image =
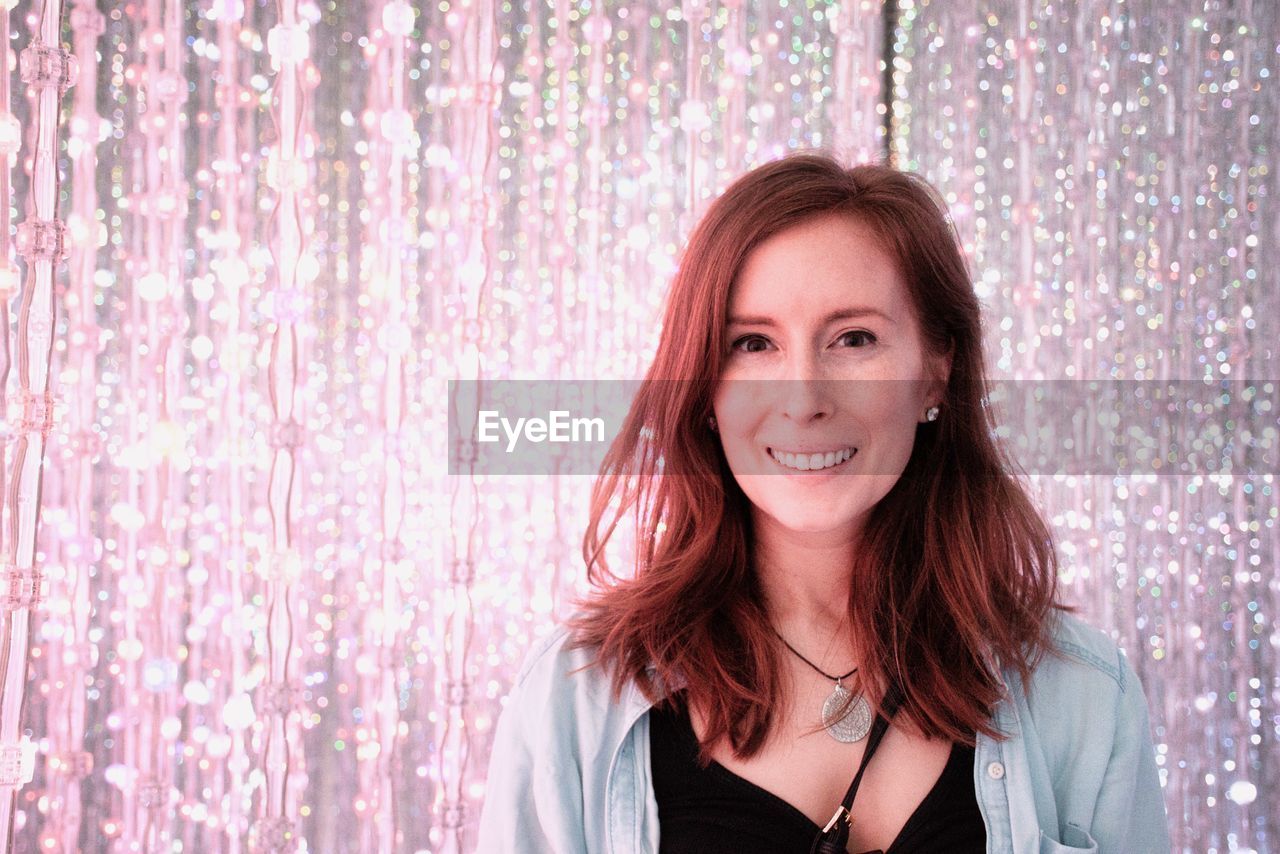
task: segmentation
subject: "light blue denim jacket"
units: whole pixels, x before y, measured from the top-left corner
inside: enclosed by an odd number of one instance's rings
[[[1043,656],[1027,693],[1011,670],[1002,669],[1006,692],[995,708],[994,726],[1011,736],[1002,742],[979,735],[973,775],[978,803],[986,825],[988,854],[1068,854],[1075,851],[1108,854],[1169,853],[1169,834],[1142,688],[1130,663],[1107,636],[1071,615],[1060,614],[1052,634],[1065,659]],[[562,626],[534,645],[521,667],[496,726],[476,849],[481,854],[657,854],[659,835],[658,812],[650,778],[648,701],[632,681],[618,702],[611,699],[608,676],[598,667],[568,675],[591,659],[590,651],[566,649],[567,630]]]

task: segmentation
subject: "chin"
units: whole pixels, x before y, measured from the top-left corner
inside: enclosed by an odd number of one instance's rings
[[[836,514],[830,512],[830,508],[825,508],[825,512],[817,512],[810,514],[796,514],[794,506],[777,509],[781,512],[774,512],[769,508],[763,508],[777,525],[784,529],[795,533],[824,534],[835,533],[846,530],[851,530],[855,527],[858,516],[850,513]]]

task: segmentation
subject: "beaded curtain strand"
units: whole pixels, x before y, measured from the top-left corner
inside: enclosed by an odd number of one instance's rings
[[[78,67],[71,118],[67,132],[67,153],[73,165],[72,184],[78,188],[67,223],[69,239],[65,304],[67,308],[68,364],[67,383],[75,398],[65,409],[66,443],[56,442],[50,464],[65,472],[65,479],[53,479],[42,502],[42,524],[56,526],[58,537],[48,539],[50,577],[66,594],[48,601],[41,634],[48,639],[49,678],[54,686],[84,686],[91,672],[95,652],[89,636],[93,603],[90,566],[96,558],[93,532],[94,463],[101,458],[102,441],[95,424],[98,400],[96,360],[102,331],[96,316],[95,294],[99,247],[106,243],[106,229],[95,216],[100,204],[96,192],[97,148],[107,127],[96,109],[97,51],[106,22],[91,0],[76,0],[70,12],[73,47]],[[91,773],[93,756],[83,745],[89,715],[85,690],[57,690],[50,694],[46,720],[49,748],[44,758],[50,814],[61,820],[48,822],[41,832],[40,850],[74,850],[83,814],[81,783]],[[0,197],[8,197],[7,189],[0,189]]]

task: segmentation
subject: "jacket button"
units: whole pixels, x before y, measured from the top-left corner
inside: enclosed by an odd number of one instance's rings
[[[1001,779],[1004,775],[1005,770],[1003,764],[999,762],[991,762],[987,768],[987,772],[990,777],[997,780]]]

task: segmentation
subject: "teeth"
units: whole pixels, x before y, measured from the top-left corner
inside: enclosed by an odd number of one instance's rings
[[[838,452],[806,454],[780,453],[769,448],[769,453],[774,460],[787,467],[801,471],[819,470],[832,467],[850,458],[856,450],[852,448],[846,448]]]

